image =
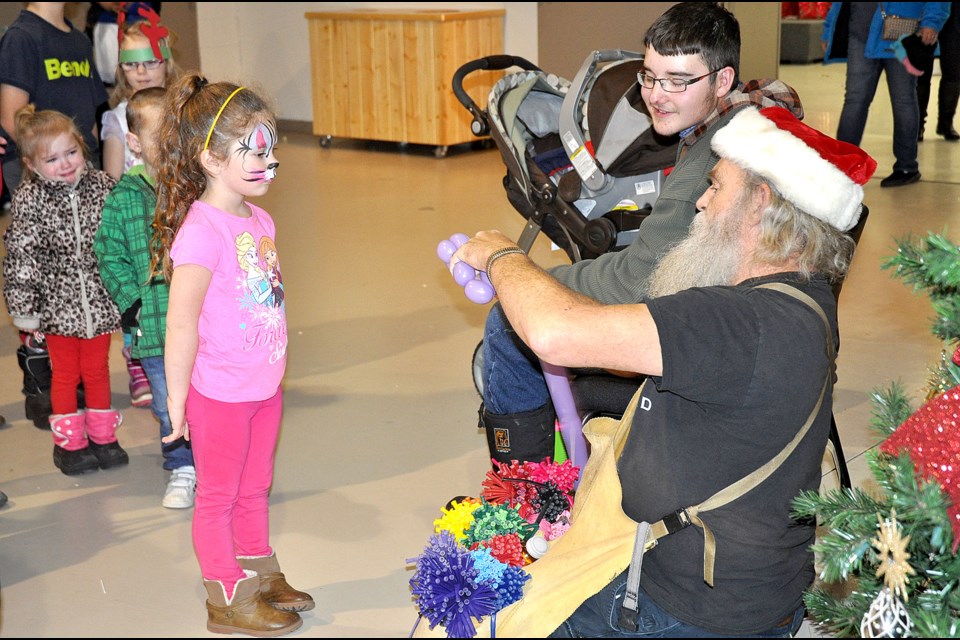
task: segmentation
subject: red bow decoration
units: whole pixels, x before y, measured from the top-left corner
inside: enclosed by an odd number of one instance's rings
[[[118,46],[122,42],[124,35],[124,28],[126,21],[126,15],[125,8],[127,3],[122,1],[119,5],[117,17],[118,31]]]
[[[160,24],[160,16],[152,8],[145,6],[138,7],[138,14],[149,23],[141,26],[141,31],[144,35],[149,40],[155,59],[160,60],[164,60],[160,47],[160,40],[169,35],[169,30]],[[117,18],[118,26],[118,43],[122,42],[124,34],[124,27],[126,20],[126,13],[125,8],[128,3],[122,2],[119,9]]]
[[[893,432],[880,446],[881,452],[897,456],[901,450],[907,449],[918,475],[935,478],[953,503],[946,508],[954,534],[953,553],[960,545],[960,449],[960,384],[928,401]]]
[[[164,59],[161,52],[159,43],[160,39],[168,36],[169,32],[167,28],[159,24],[160,18],[158,14],[152,9],[148,7],[141,7],[137,12],[151,24],[142,26],[141,30],[150,41],[153,52],[156,59],[160,60]]]

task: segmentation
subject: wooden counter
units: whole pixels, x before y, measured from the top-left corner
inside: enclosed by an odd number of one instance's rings
[[[309,25],[313,106],[313,133],[321,137],[321,144],[328,143],[331,137],[341,137],[436,145],[438,157],[444,155],[447,146],[476,140],[470,129],[472,117],[453,95],[451,81],[456,70],[465,63],[485,56],[503,54],[503,10],[462,11],[450,10],[428,10],[405,12],[357,10],[346,12],[310,12],[305,14]],[[467,75],[463,87],[481,108],[485,107],[489,90],[504,72],[477,72]]]

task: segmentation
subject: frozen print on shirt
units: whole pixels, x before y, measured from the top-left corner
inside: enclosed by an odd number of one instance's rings
[[[260,253],[265,263],[265,272],[272,290],[272,304],[277,307],[283,306],[284,296],[284,288],[277,255],[276,245],[270,237],[265,236],[260,239],[259,247]]]
[[[257,348],[266,348],[272,351],[271,363],[278,361],[285,352],[287,340],[284,317],[283,288],[275,244],[271,238],[263,235],[258,244],[250,232],[245,231],[236,237],[236,254],[241,273],[238,277],[239,302],[242,320],[241,328],[244,332],[244,350],[248,351]]]

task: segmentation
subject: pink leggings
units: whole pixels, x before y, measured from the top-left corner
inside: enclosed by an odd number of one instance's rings
[[[45,335],[52,369],[51,394],[51,405],[54,414],[67,414],[76,413],[78,409],[77,393],[79,384],[83,381],[85,406],[92,409],[111,409],[109,358],[109,350],[111,342],[111,334],[107,333],[90,339],[50,334]]]
[[[203,579],[223,581],[227,594],[232,596],[234,584],[245,576],[236,556],[267,556],[273,553],[269,543],[269,511],[268,496],[272,481],[274,455],[282,416],[282,389],[268,400],[247,402],[223,402],[204,397],[191,386],[185,408],[198,479],[192,527],[193,540]]]

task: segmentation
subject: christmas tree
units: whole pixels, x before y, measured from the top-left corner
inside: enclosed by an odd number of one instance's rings
[[[933,365],[924,404],[914,412],[904,387],[899,382],[873,392],[871,427],[885,439],[880,446],[866,454],[868,464],[880,493],[855,488],[801,494],[793,503],[797,518],[817,518],[820,533],[813,549],[818,555],[819,580],[804,596],[805,605],[822,631],[837,637],[960,637],[960,557],[956,554],[960,538],[960,320],[960,248],[941,235],[931,234],[926,239],[907,238],[898,242],[898,252],[881,265],[916,290],[926,290],[936,313],[932,331],[944,344],[940,360]]]

